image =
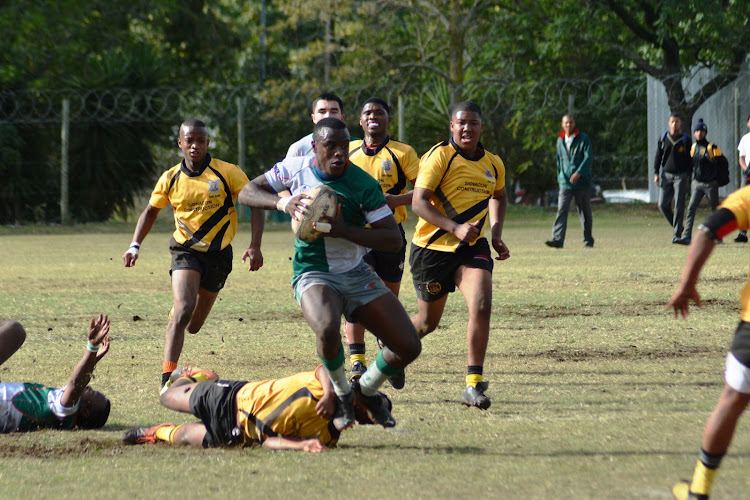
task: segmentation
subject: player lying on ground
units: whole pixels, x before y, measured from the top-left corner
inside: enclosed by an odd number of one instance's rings
[[[76,427],[90,429],[103,427],[108,418],[110,410],[110,402],[102,393],[95,391],[88,386],[95,366],[108,351],[110,322],[106,314],[91,319],[87,334],[87,345],[83,357],[73,371],[65,388],[52,388],[34,383],[0,383],[0,433],[33,431],[42,428],[50,428],[68,430]],[[16,321],[6,320],[0,322],[0,365],[12,356],[24,343],[26,336],[24,328]]]
[[[219,380],[216,373],[205,370],[190,369],[176,370],[173,374],[174,382],[160,397],[161,404],[172,410],[192,414],[202,421],[177,426],[168,423],[150,427],[136,427],[123,434],[123,441],[128,444],[142,444],[160,441],[204,447],[255,445],[261,444],[269,449],[319,452],[336,445],[340,434],[331,421],[335,412],[337,400],[326,371],[321,365],[314,371],[304,372],[284,378],[253,382]],[[366,411],[355,399],[356,419],[361,424],[373,424]],[[391,403],[385,395],[378,393],[384,404],[390,411]]]

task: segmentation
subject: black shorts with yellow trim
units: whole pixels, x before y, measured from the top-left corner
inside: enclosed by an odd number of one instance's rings
[[[487,238],[482,238],[473,245],[460,245],[455,253],[439,251],[412,245],[410,255],[410,265],[414,285],[418,298],[426,302],[432,302],[454,291],[456,287],[455,280],[456,272],[460,266],[482,269],[492,272],[494,266]]]
[[[243,430],[237,425],[236,412],[236,403],[235,399],[237,392],[248,382],[244,381],[235,381],[218,380],[200,382],[193,390],[189,399],[189,407],[193,415],[201,420],[206,428],[203,444],[203,448],[216,447],[227,447],[240,445],[244,443]]]
[[[169,247],[172,257],[172,261],[170,271],[170,277],[173,271],[186,269],[199,271],[201,275],[200,287],[212,292],[218,292],[224,287],[226,280],[232,269],[233,252],[231,245],[217,252],[199,252],[186,247],[172,238]]]
[[[401,224],[398,225],[401,233],[402,243],[400,252],[391,253],[374,250],[370,251],[362,258],[375,272],[383,281],[394,283],[400,283],[403,275],[406,252],[406,243],[405,232]]]

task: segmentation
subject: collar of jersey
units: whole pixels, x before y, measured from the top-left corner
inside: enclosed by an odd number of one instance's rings
[[[315,174],[323,181],[333,181],[340,178],[345,174],[349,164],[348,159],[347,160],[347,166],[344,171],[344,173],[340,176],[333,176],[326,174],[317,168],[316,160],[314,160],[313,165]]]
[[[466,155],[463,151],[455,142],[451,135],[450,143],[454,148],[459,155],[466,159],[470,161],[477,161],[481,159],[485,155],[485,151],[483,146],[481,142],[477,142],[477,149],[481,152],[477,156],[473,158]]]
[[[382,150],[390,140],[388,135],[386,135],[385,141],[381,144],[374,148],[368,148],[364,139],[362,141],[361,149],[365,155],[370,156],[374,156]]]
[[[197,177],[201,175],[211,162],[211,156],[207,153],[204,160],[204,164],[196,171],[192,171],[187,168],[184,159],[182,160],[181,165],[181,172],[190,177]]]

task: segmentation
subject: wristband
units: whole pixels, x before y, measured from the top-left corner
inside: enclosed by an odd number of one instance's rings
[[[100,346],[93,346],[88,340],[87,343],[86,347],[88,351],[94,352],[98,352],[98,351],[100,348]]]
[[[126,252],[126,254],[131,254],[138,257],[140,245],[136,241],[132,242],[129,248]]]
[[[279,199],[276,203],[276,207],[278,211],[285,212],[285,210],[292,198],[292,196],[287,196]]]

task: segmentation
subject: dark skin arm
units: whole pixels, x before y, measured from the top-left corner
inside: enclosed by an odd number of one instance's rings
[[[245,251],[242,256],[243,263],[249,258],[249,271],[258,271],[263,265],[263,256],[261,250],[261,244],[264,227],[265,217],[265,211],[258,209],[252,211],[251,216],[251,229],[252,233],[250,246]]]
[[[110,322],[108,316],[100,314],[98,317],[92,318],[87,333],[87,340],[91,345],[100,347],[97,352],[90,351],[86,349],[83,356],[73,371],[68,383],[61,398],[61,404],[66,407],[74,406],[80,399],[83,392],[90,380],[96,365],[108,352],[110,343],[108,335],[110,327]]]
[[[280,199],[267,182],[265,175],[261,174],[245,185],[238,197],[239,203],[255,208],[261,208],[267,210],[277,210],[277,203]],[[308,195],[301,193],[294,196],[285,208],[285,213],[298,220],[297,212],[304,213],[306,206],[303,201],[309,199]]]
[[[133,237],[134,242],[142,243],[146,236],[151,230],[160,210],[160,209],[149,204],[139,217]],[[126,252],[122,257],[125,267],[133,267],[135,264],[138,256],[128,252]]]
[[[398,252],[401,248],[402,241],[400,232],[394,215],[389,215],[371,224],[369,228],[357,227],[346,224],[341,214],[340,204],[335,218],[324,216],[321,218],[321,222],[325,222],[331,225],[330,232],[321,234],[323,237],[338,238],[344,238],[359,245],[376,250],[387,252]]]
[[[700,296],[696,287],[699,275],[703,267],[707,261],[715,246],[714,241],[707,236],[703,231],[698,231],[697,235],[692,241],[688,252],[687,261],[678,287],[667,304],[667,308],[673,308],[675,319],[679,316],[686,318],[689,314],[689,307],[691,299],[699,308],[701,304]]]

